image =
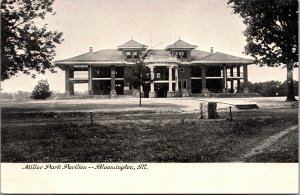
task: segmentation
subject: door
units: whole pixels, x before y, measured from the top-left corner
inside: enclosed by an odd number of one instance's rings
[[[163,98],[161,97],[167,97],[168,86],[169,85],[164,83],[162,84],[157,84],[156,93],[157,91],[157,97]]]

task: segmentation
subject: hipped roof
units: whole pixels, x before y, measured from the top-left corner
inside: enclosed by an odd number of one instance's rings
[[[122,45],[118,46],[118,50],[129,49],[146,49],[148,46],[137,42],[137,41],[130,39],[132,40],[130,40]]]
[[[215,52],[217,53],[211,53],[211,54],[200,59],[195,59],[205,63],[205,62],[210,63],[217,63],[221,62],[228,63],[235,63],[233,62],[240,63],[253,63],[253,60],[248,59],[235,56],[219,52]]]
[[[189,49],[191,50],[197,48],[197,46],[195,45],[190,44],[183,41],[179,39],[179,40],[174,43],[175,44],[169,45],[164,49],[167,51],[169,51],[173,49]]]
[[[61,64],[80,63],[87,63],[91,62],[91,63],[95,62],[99,63],[112,62],[120,62],[120,63],[124,62],[123,58],[122,51],[118,51],[117,49],[105,49],[107,50],[102,50],[95,52],[90,52],[70,58],[62,60],[57,61],[53,62],[57,65]],[[214,53],[198,50],[192,50],[191,53],[191,62],[186,62],[189,63],[246,63],[250,64],[253,63],[253,60],[239,57],[219,52]],[[170,57],[170,53],[168,51],[160,50],[155,50],[155,53],[152,58],[155,59],[166,59]]]
[[[80,55],[63,60],[56,61],[55,63],[58,64],[62,62],[83,62],[106,61],[123,61],[122,51],[119,51],[115,49],[105,49],[107,50],[102,50],[95,52],[90,52]]]
[[[214,53],[198,50],[194,50],[197,46],[187,43],[181,40],[177,40],[174,44],[170,45],[164,50],[154,50],[155,54],[150,58],[153,63],[155,60],[160,61],[170,61],[170,55],[169,50],[174,49],[191,49],[191,62],[180,62],[183,64],[217,64],[219,63],[224,64],[224,63],[231,64],[229,63],[235,64],[239,63],[244,64],[249,64],[253,63],[253,60],[235,56],[219,52]],[[133,62],[124,61],[123,56],[122,49],[146,49],[148,46],[139,43],[134,40],[130,40],[122,45],[118,46],[118,49],[107,49],[94,52],[90,52],[63,60],[55,61],[54,63],[59,66],[61,65],[76,64],[127,64]],[[171,61],[175,61],[173,59]]]

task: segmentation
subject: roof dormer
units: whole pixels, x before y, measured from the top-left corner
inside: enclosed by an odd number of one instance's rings
[[[132,61],[138,59],[140,54],[141,54],[141,51],[146,50],[148,46],[137,42],[137,41],[130,39],[132,40],[130,40],[122,45],[118,46],[118,50],[123,52],[123,59],[126,60]]]
[[[165,51],[170,51],[170,53],[172,57],[176,57],[182,61],[190,61],[191,59],[191,50],[195,49],[198,46],[190,44],[183,41],[179,39],[179,40],[174,43],[175,44],[169,45],[165,48]]]

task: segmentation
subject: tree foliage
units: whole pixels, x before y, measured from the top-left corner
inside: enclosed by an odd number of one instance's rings
[[[255,63],[261,66],[267,65],[268,66],[279,66],[284,65],[287,69],[287,100],[295,100],[293,92],[293,83],[292,72],[293,68],[298,67],[298,0],[267,0],[269,1],[261,0],[229,0],[228,3],[233,10],[235,14],[239,14],[243,19],[244,24],[246,24],[246,30],[243,32],[246,37],[247,44],[245,47],[245,53],[255,58]]]
[[[51,62],[55,55],[55,50],[56,44],[59,44],[63,41],[61,32],[47,30],[47,23],[42,26],[38,25],[45,17],[47,13],[54,14],[52,6],[54,0],[2,0],[1,5],[1,80],[7,79],[19,72],[22,72],[26,74],[30,74],[35,77],[34,71],[38,73],[44,73],[48,68],[51,72],[55,72],[53,63]]]
[[[285,82],[276,81],[272,80],[272,81],[261,82],[255,83],[248,82],[247,87],[251,93],[257,93],[261,95],[266,97],[285,96],[287,95],[287,90],[286,86],[287,84],[286,80]],[[293,83],[294,88],[294,92],[297,96],[298,94],[298,81],[294,81],[294,85]],[[243,89],[245,87],[243,83],[241,85],[241,89]]]
[[[51,96],[52,92],[51,93],[50,88],[47,80],[42,80],[38,81],[38,84],[37,84],[32,92],[31,98],[34,99],[46,99]]]
[[[151,79],[150,76],[150,70],[146,65],[145,67],[144,61],[138,61],[135,63],[135,67],[132,73],[132,75],[130,79],[129,79],[134,87],[138,88],[141,84],[142,85]]]
[[[140,93],[139,95],[140,103],[139,105],[141,106],[141,86],[145,85],[145,83],[148,83],[153,81],[153,78],[151,78],[150,70],[149,67],[146,66],[145,60],[149,55],[153,55],[154,54],[154,50],[153,50],[147,49],[149,50],[141,51],[141,55],[140,53],[138,60],[135,61],[135,66],[131,75],[131,77],[129,80],[129,82],[131,82],[133,86],[138,88]]]

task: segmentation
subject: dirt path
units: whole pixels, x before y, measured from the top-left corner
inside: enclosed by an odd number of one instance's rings
[[[259,154],[263,153],[265,149],[269,147],[275,143],[281,138],[291,132],[298,129],[298,126],[296,125],[294,126],[293,126],[280,132],[275,134],[276,135],[271,136],[268,138],[264,140],[259,144],[255,147],[250,150],[250,152],[246,153],[243,157],[243,159],[246,159],[256,155]]]

